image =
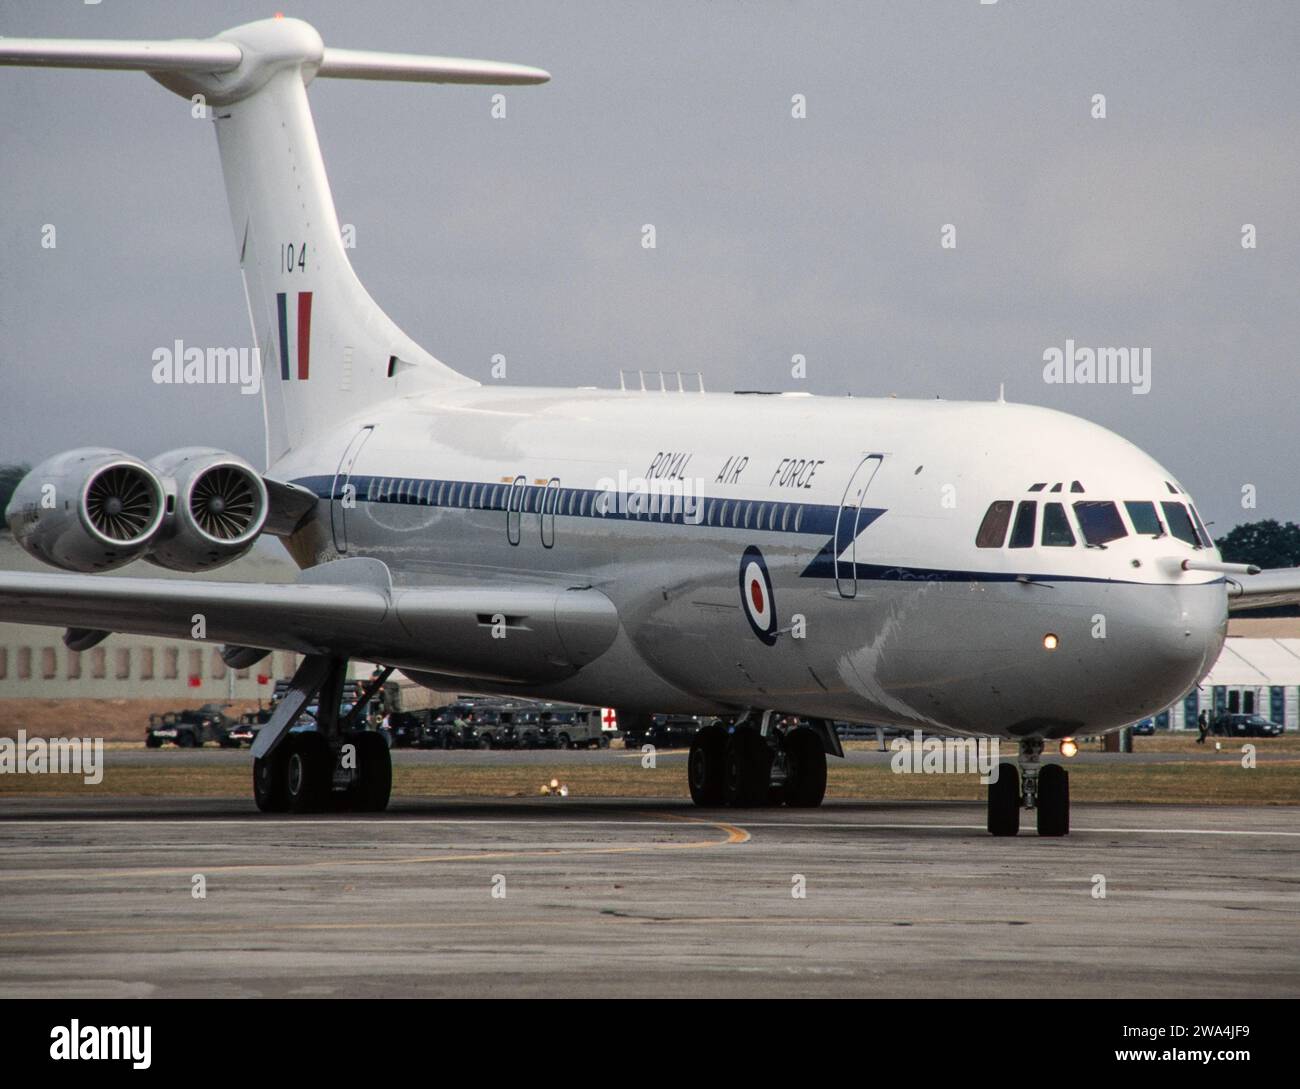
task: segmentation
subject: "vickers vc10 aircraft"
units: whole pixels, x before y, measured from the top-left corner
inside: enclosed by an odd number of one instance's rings
[[[348,263],[306,95],[313,78],[341,78],[508,85],[545,83],[546,71],[505,63],[331,48],[305,22],[279,17],[238,27],[203,41],[0,40],[0,64],[140,70],[182,97],[204,96],[214,123],[252,327],[264,366],[265,472],[220,449],[182,448],[146,461],[116,450],[87,447],[56,456],[30,471],[7,509],[8,524],[25,550],[69,574],[0,573],[0,619],[67,626],[66,644],[84,650],[114,631],[186,639],[199,613],[230,667],[245,668],[277,648],[304,655],[287,695],[254,745],[254,799],[264,812],[386,808],[392,777],[383,740],[337,709],[348,660],[377,661],[431,687],[617,706],[623,718],[665,711],[718,715],[731,724],[702,728],[689,752],[689,790],[698,805],[820,804],[829,754],[842,756],[832,719],[1009,739],[1020,751],[988,789],[988,830],[1015,835],[1023,809],[1035,810],[1040,835],[1068,833],[1068,774],[1038,760],[1046,742],[1118,729],[1171,704],[1199,681],[1220,652],[1230,608],[1300,600],[1300,569],[1263,573],[1222,562],[1182,483],[1139,448],[1099,426],[1056,411],[1015,404],[702,393],[679,378],[615,391],[485,387],[446,366],[408,338],[369,297]],[[263,533],[279,537],[303,573],[293,586],[104,576],[137,558],[177,571],[201,573],[243,555]],[[321,708],[316,730],[291,730],[311,702]]]

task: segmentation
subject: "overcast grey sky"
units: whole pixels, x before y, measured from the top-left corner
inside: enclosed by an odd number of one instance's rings
[[[485,57],[538,65],[553,72],[551,85],[507,90],[507,119],[492,120],[488,89],[320,80],[310,94],[341,221],[356,225],[355,267],[377,300],[417,341],[453,367],[486,380],[494,352],[506,355],[512,383],[616,386],[618,367],[703,370],[709,388],[805,388],[818,393],[988,399],[1005,380],[1008,399],[1048,405],[1088,417],[1136,441],[1180,476],[1218,532],[1255,517],[1300,518],[1300,226],[1300,4],[1279,3],[781,2],[643,3],[455,3],[303,1],[281,9],[316,25],[328,45]],[[141,74],[0,70],[0,460],[34,461],[71,446],[105,443],[145,456],[189,442],[224,446],[261,463],[261,407],[234,387],[158,387],[150,381],[153,349],[173,343],[244,346],[251,341],[213,133],[183,103]],[[0,35],[191,38],[274,13],[275,1],[4,0]],[[1069,338],[1082,345],[1151,347],[1152,392],[1043,382],[1043,351]],[[656,225],[658,249],[641,249],[641,224]],[[1242,484],[1258,488],[1258,509],[1241,510]],[[790,377],[792,354],[807,356],[807,381]],[[791,118],[791,95],[807,95],[807,119]],[[957,249],[940,248],[942,224],[956,225]],[[1242,249],[1242,224],[1256,225],[1258,248]],[[40,247],[45,223],[57,227],[57,249]],[[1096,93],[1106,95],[1106,120],[1090,116]]]

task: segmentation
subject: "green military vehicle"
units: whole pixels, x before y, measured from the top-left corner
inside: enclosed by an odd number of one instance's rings
[[[238,747],[238,741],[232,742],[228,736],[232,727],[236,725],[236,721],[225,713],[230,704],[208,703],[199,708],[151,715],[144,742],[148,748],[159,748],[166,744],[172,744],[182,748],[201,747],[210,741],[215,741],[223,747]]]

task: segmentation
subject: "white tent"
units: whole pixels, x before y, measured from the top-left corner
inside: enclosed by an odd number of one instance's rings
[[[1289,686],[1300,685],[1300,639],[1252,638],[1227,638],[1220,656],[1205,679],[1200,683],[1202,687],[1223,686]]]
[[[1300,729],[1300,638],[1230,637],[1226,641],[1218,660],[1196,690],[1194,699],[1190,697],[1169,709],[1170,724],[1175,728],[1194,728],[1199,709],[1220,709],[1254,711],[1279,722],[1289,730]]]

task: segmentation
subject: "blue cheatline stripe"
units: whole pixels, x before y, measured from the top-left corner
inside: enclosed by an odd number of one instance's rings
[[[748,532],[781,533],[829,537],[800,577],[826,579],[836,578],[835,526],[840,506],[819,504],[777,503],[790,509],[784,531],[779,517],[776,528],[750,526],[720,526],[714,520],[687,521],[682,510],[643,514],[626,509],[631,498],[627,493],[612,493],[597,489],[560,488],[554,500],[556,517],[594,518],[732,529]],[[509,483],[351,475],[347,481],[355,487],[357,502],[425,506],[452,509],[505,511],[512,487]],[[1092,576],[974,571],[867,564],[858,562],[853,577],[862,581],[939,582],[1013,582],[1025,577],[1037,582],[1079,582],[1142,586],[1167,586]],[[320,475],[297,478],[291,481],[322,499],[341,498],[333,493],[335,476]],[[542,485],[520,485],[523,500],[515,509],[528,514],[540,514],[546,488]],[[765,509],[772,504],[761,500],[732,500],[701,496],[705,513],[717,517],[722,504],[746,503]],[[886,513],[886,509],[864,507],[856,513],[859,532]],[[596,496],[614,495],[616,508],[603,513],[596,509]],[[794,529],[795,512],[801,508],[803,513]],[[1222,578],[1206,585],[1223,582]]]
[[[278,315],[279,349],[282,380],[287,382],[290,378],[288,345],[287,338],[286,294],[281,292],[276,294]]]
[[[515,494],[513,509],[528,514],[540,514],[545,501],[558,517],[591,518],[688,526],[695,525],[770,533],[793,533],[823,537],[833,533],[839,506],[767,500],[742,500],[704,496],[694,500],[695,508],[686,508],[681,496],[656,496],[559,486],[553,499],[547,499],[545,485],[518,485],[522,495]],[[505,483],[353,475],[347,480],[355,489],[356,501],[446,508],[506,511],[513,486]],[[334,476],[309,476],[292,481],[322,498],[333,498]],[[736,509],[749,507],[751,524],[761,515],[761,525],[732,524]],[[862,508],[860,526],[867,525],[885,512],[881,508]],[[659,499],[662,509],[646,508],[650,499]],[[606,510],[598,500],[607,497]],[[727,525],[719,525],[725,511]],[[773,505],[778,509],[774,520],[772,514]]]

